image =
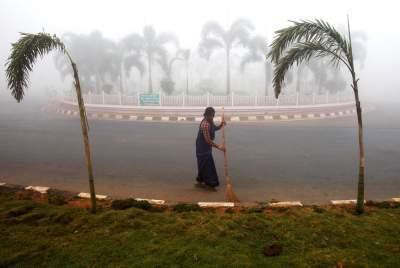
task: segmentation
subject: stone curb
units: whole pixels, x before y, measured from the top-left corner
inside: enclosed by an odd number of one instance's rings
[[[356,113],[356,109],[348,109],[329,112],[314,112],[304,113],[280,114],[259,115],[229,116],[226,117],[226,121],[231,122],[263,122],[288,121],[318,119],[336,118],[350,116]],[[197,116],[150,116],[130,114],[125,113],[93,112],[88,111],[87,114],[88,118],[93,119],[113,120],[130,121],[159,122],[199,122],[204,118]],[[79,115],[78,111],[67,108],[57,108],[55,111],[60,114],[71,116],[77,116]],[[49,111],[51,110],[46,108],[41,111]]]
[[[237,207],[240,203],[237,204],[233,202],[196,202],[201,207],[206,208]],[[282,201],[280,202],[272,202],[268,203],[267,207],[303,207],[304,205],[299,201]],[[51,187],[39,186],[28,186],[26,187],[22,187],[22,189],[36,191],[42,194],[47,194]],[[347,205],[352,205],[356,204],[356,200],[353,199],[349,200],[331,200],[330,204],[334,206]],[[139,198],[134,198],[135,200],[140,201],[146,201],[154,205],[166,205],[167,202],[164,200],[155,199]],[[80,192],[82,193],[77,194],[78,197],[86,199],[90,199],[90,193]],[[111,199],[108,195],[96,195],[96,199],[102,200]],[[389,199],[389,201],[396,202],[400,202],[400,197],[396,197]],[[8,187],[8,184],[4,182],[0,182],[0,187]],[[363,203],[366,203],[365,199]]]

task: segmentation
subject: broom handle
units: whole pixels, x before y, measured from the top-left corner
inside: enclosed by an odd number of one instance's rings
[[[228,176],[228,172],[227,155],[226,151],[225,134],[225,125],[223,125],[222,128],[222,144],[223,144],[225,148],[224,155],[224,174],[227,179]],[[222,106],[222,121],[224,121],[224,109]]]

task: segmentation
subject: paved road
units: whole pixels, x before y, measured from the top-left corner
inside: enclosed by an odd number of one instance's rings
[[[236,192],[243,201],[291,200],[301,200],[307,203],[326,202],[331,199],[354,198],[357,178],[357,146],[355,117],[333,119],[289,122],[246,123],[227,126],[229,165]],[[193,187],[196,173],[195,150],[194,144],[198,123],[177,124],[171,123],[100,121],[90,120],[90,127],[97,192],[117,196],[129,196],[159,198],[177,201],[224,200],[223,188],[217,194]],[[80,191],[88,191],[79,121],[74,118],[40,112],[43,103],[28,99],[22,104],[0,100],[0,181],[12,183],[42,185]],[[384,199],[400,195],[400,109],[392,105],[387,106],[377,105],[377,110],[365,115],[366,171],[366,199]],[[222,154],[214,151],[221,180],[223,176]]]

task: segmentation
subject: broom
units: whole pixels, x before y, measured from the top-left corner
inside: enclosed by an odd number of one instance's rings
[[[227,194],[228,201],[233,202],[240,202],[238,198],[234,192],[231,178],[228,174],[227,154],[225,149],[224,154],[224,173],[226,182],[226,186]],[[223,124],[222,129],[222,142],[226,150],[225,135],[225,129]],[[224,121],[224,108],[222,108],[222,121]]]

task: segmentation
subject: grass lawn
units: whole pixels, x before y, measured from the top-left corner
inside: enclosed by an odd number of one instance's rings
[[[170,267],[400,267],[400,207],[388,208],[369,207],[363,216],[352,215],[352,209],[327,207],[323,208],[259,209],[243,210],[239,212],[230,210],[225,211],[217,210],[178,212],[168,209],[164,211],[145,210],[133,207],[123,210],[104,208],[95,215],[88,213],[87,209],[65,205],[60,206],[34,202],[30,200],[17,200],[14,195],[1,193],[0,198],[0,267]],[[264,250],[274,244],[278,249],[278,256],[265,256]]]

